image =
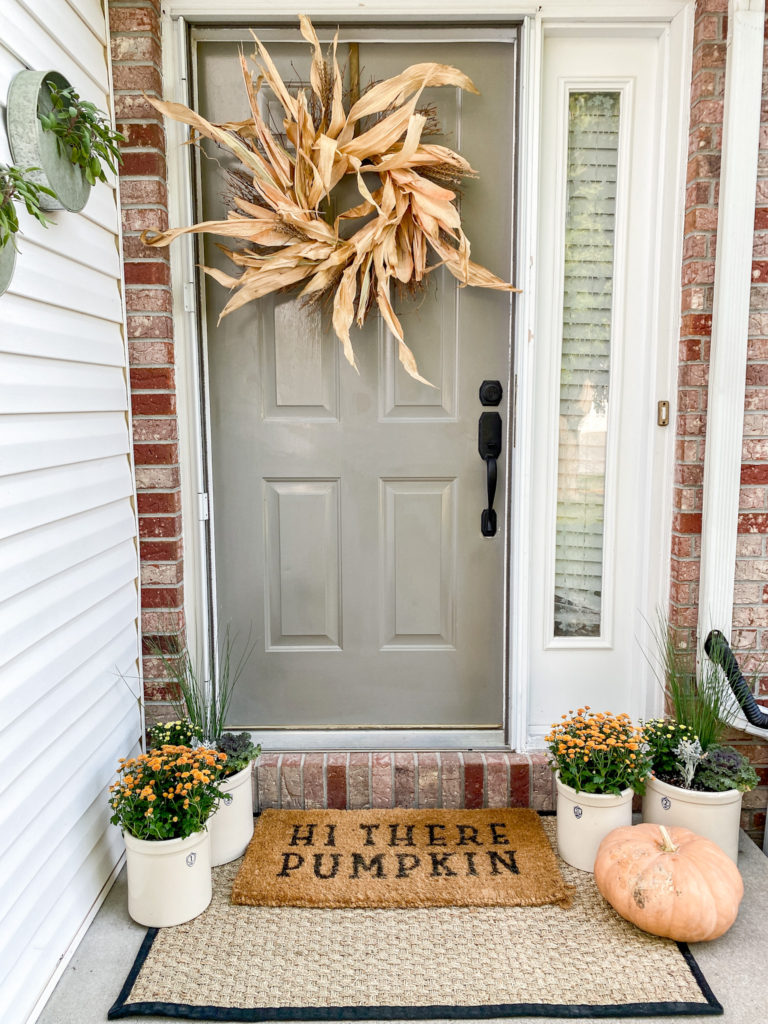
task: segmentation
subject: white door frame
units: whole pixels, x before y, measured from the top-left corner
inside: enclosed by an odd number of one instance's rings
[[[675,423],[677,347],[680,300],[680,279],[694,0],[594,0],[549,0],[509,3],[502,0],[386,0],[311,0],[281,4],[278,14],[271,0],[166,0],[162,16],[164,99],[186,101],[188,81],[186,23],[288,22],[302,12],[319,20],[388,22],[433,21],[440,24],[486,22],[504,25],[521,21],[516,264],[521,294],[517,297],[515,319],[514,393],[510,407],[515,452],[508,499],[511,556],[509,596],[507,723],[504,733],[355,731],[297,731],[259,736],[272,749],[360,749],[509,748],[521,751],[541,745],[541,737],[530,734],[528,721],[529,643],[527,553],[530,535],[530,491],[533,421],[533,361],[537,326],[535,316],[539,130],[542,45],[546,34],[592,35],[615,30],[659,37],[666,65],[665,86],[667,121],[663,148],[668,157],[657,249],[659,269],[652,298],[660,343],[656,369],[657,397],[669,400],[671,424]],[[185,612],[189,647],[208,664],[211,566],[206,540],[207,498],[203,492],[205,462],[204,425],[208,418],[200,393],[201,373],[195,290],[195,240],[188,235],[175,243],[171,263],[182,498],[185,577]],[[664,607],[668,596],[674,454],[674,428],[659,432],[655,449],[654,507],[664,509],[664,516],[655,525],[652,550],[659,552],[659,564],[651,567],[648,583],[649,607]],[[174,227],[192,223],[193,182],[186,126],[166,122],[169,220]],[[646,685],[648,714],[657,712],[660,698],[650,677]]]

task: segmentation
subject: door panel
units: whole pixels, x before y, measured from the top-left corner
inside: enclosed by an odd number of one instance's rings
[[[319,648],[341,649],[341,568],[339,560],[339,480],[272,480],[264,479],[264,495],[265,619],[268,625],[266,650],[312,650]]]
[[[485,504],[485,467],[477,452],[478,388],[483,378],[500,379],[506,386],[500,412],[507,430],[512,302],[507,294],[458,287],[452,276],[437,268],[423,293],[397,295],[396,309],[422,372],[435,386],[430,388],[409,378],[398,361],[396,343],[378,316],[352,334],[360,374],[346,364],[324,307],[307,308],[289,294],[268,298],[216,321],[227,293],[210,279],[204,282],[218,619],[244,638],[251,629],[258,648],[232,701],[233,725],[261,728],[500,728],[505,720],[506,435],[497,490],[498,534],[482,538],[479,519]],[[360,43],[361,81],[381,80],[414,63],[432,60],[458,66],[474,80],[482,96],[464,95],[453,89],[427,90],[426,102],[435,104],[441,135],[433,139],[459,149],[479,172],[464,188],[460,207],[474,258],[503,277],[511,273],[515,55],[513,43],[441,43],[432,37],[417,43]],[[238,41],[200,40],[196,53],[198,109],[210,120],[223,121],[248,116],[238,65]],[[221,216],[227,157],[211,145],[200,163],[200,214],[205,220]],[[308,77],[308,47],[290,42],[269,42],[270,53],[287,81]],[[232,265],[207,238],[203,262],[229,270]],[[340,46],[340,64],[347,64],[346,47]]]

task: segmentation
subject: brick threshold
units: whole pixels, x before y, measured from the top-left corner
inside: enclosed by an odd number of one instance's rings
[[[257,808],[310,809],[435,808],[530,807],[543,812],[555,809],[554,776],[548,765],[546,752],[531,753],[462,751],[388,752],[323,752],[262,753],[255,769]]]

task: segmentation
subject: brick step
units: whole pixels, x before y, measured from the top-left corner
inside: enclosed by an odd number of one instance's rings
[[[525,754],[492,751],[430,752],[315,752],[265,753],[257,760],[257,809],[278,808],[292,809],[429,808],[531,807],[537,810],[553,810],[555,806],[554,778],[544,752]]]

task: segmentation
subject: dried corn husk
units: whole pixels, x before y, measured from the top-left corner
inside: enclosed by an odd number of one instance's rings
[[[354,322],[361,326],[374,304],[399,342],[399,359],[410,376],[423,381],[391,302],[391,281],[419,287],[432,267],[443,264],[462,285],[518,291],[470,259],[470,244],[462,228],[452,185],[475,173],[464,158],[446,147],[423,142],[427,117],[417,109],[423,88],[447,85],[477,93],[473,83],[459,69],[435,63],[416,64],[387,80],[373,85],[345,112],[335,38],[326,59],[310,20],[302,14],[299,28],[313,50],[309,91],[288,89],[264,45],[254,36],[259,76],[255,82],[242,55],[241,65],[251,113],[250,120],[214,124],[181,104],[149,99],[162,114],[191,126],[193,132],[228,148],[240,162],[249,195],[236,195],[228,218],[158,233],[144,232],[141,239],[149,246],[164,246],[186,232],[204,232],[239,240],[252,247],[234,251],[221,247],[242,272],[237,278],[205,266],[203,270],[234,293],[221,311],[221,317],[266,294],[295,287],[309,300],[332,296],[332,324],[350,364],[356,366],[350,331]],[[353,176],[363,202],[330,218],[332,191],[345,176]],[[268,85],[284,110],[283,137],[275,137],[259,108],[259,90]],[[348,239],[340,235],[340,222],[367,218]],[[377,173],[382,186],[371,193],[362,175]],[[430,249],[440,262],[428,265]]]

